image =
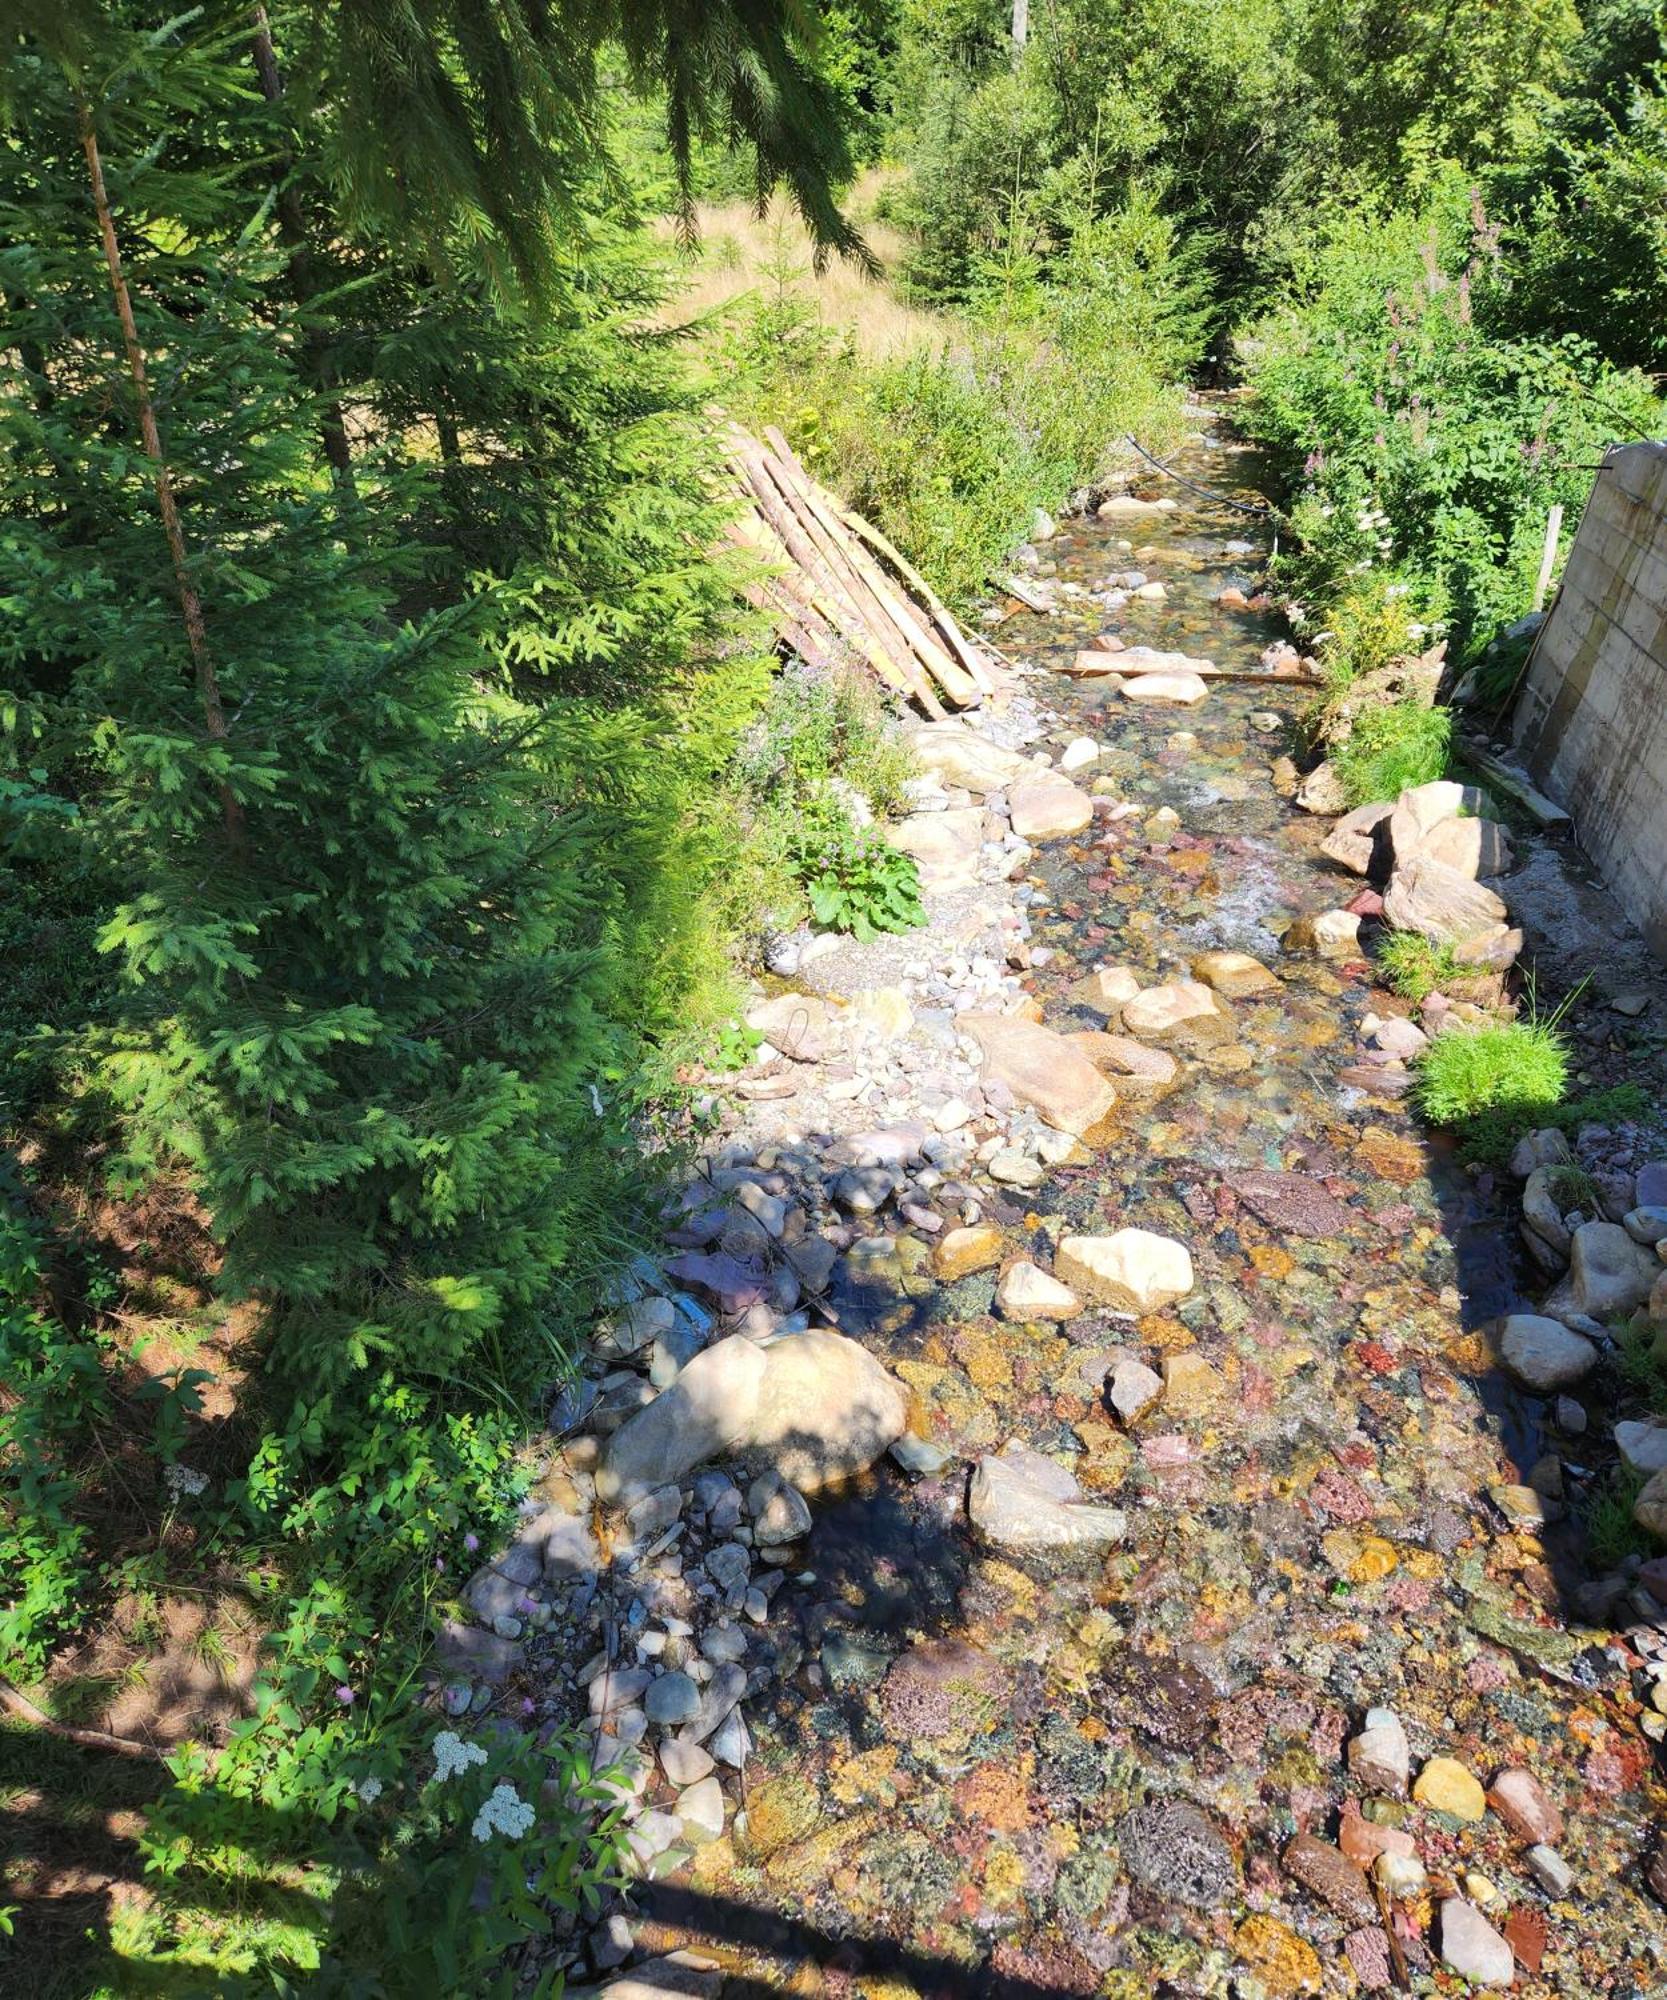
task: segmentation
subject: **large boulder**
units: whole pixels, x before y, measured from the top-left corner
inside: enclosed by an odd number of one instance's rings
[[[915,859],[922,889],[928,892],[946,892],[978,885],[981,855],[986,829],[986,814],[981,806],[913,815],[886,829],[886,838],[892,846]]]
[[[1507,906],[1493,891],[1436,861],[1417,857],[1396,867],[1384,895],[1384,920],[1394,929],[1416,932],[1436,943],[1456,946],[1506,925]]]
[[[773,1340],[763,1351],[764,1366],[751,1412],[731,1441],[734,1456],[773,1470],[804,1494],[864,1472],[904,1433],[907,1416],[906,1391],[865,1348],[847,1337],[822,1329],[812,1329]]]
[[[1420,856],[1449,867],[1473,880],[1505,874],[1514,864],[1514,850],[1506,827],[1487,818],[1464,817],[1445,820],[1425,833],[1418,849]]]
[[[1014,832],[1027,841],[1061,837],[1084,830],[1094,819],[1091,797],[1059,772],[1043,771],[1012,784],[1008,794],[1008,809]]]
[[[604,1501],[628,1505],[653,1489],[678,1481],[708,1459],[728,1452],[755,1418],[766,1369],[766,1350],[742,1335],[733,1335],[714,1344],[688,1362],[671,1386],[621,1426],[610,1439],[596,1474],[597,1493]]]
[[[1096,1067],[1066,1038],[1021,1017],[974,1013],[961,1016],[957,1025],[977,1041],[984,1055],[983,1078],[1004,1083],[1020,1101],[1031,1106],[1051,1126],[1078,1138],[1102,1122],[1116,1106],[1117,1092]]]
[[[1351,872],[1364,877],[1371,871],[1376,845],[1375,835],[1379,826],[1391,816],[1395,808],[1391,802],[1378,802],[1355,808],[1337,820],[1321,846],[1322,853]]]
[[[1075,1477],[1051,1460],[1011,1440],[1000,1453],[980,1459],[969,1488],[968,1507],[973,1529],[984,1541],[1011,1551],[1098,1549],[1120,1542],[1127,1533],[1127,1518],[1120,1509],[1084,1503]]]
[[[1126,1228],[1106,1236],[1072,1235],[1061,1240],[1055,1256],[1055,1274],[1084,1299],[1136,1315],[1154,1312],[1187,1296],[1193,1288],[1193,1269],[1189,1253],[1181,1243],[1139,1228]]]
[[[1515,1314],[1505,1317],[1500,1330],[1500,1355],[1506,1366],[1527,1386],[1544,1394],[1575,1385],[1594,1369],[1599,1355],[1591,1342],[1559,1321],[1536,1314]]]
[[[1034,773],[1035,767],[1022,755],[993,743],[960,720],[951,719],[919,723],[905,733],[917,760],[946,783],[977,794],[1003,791],[1011,784]]]
[[[1595,1221],[1584,1224],[1572,1232],[1569,1275],[1544,1302],[1547,1313],[1560,1317],[1574,1312],[1596,1319],[1629,1313],[1646,1303],[1663,1267],[1654,1253],[1635,1243],[1620,1224]]]

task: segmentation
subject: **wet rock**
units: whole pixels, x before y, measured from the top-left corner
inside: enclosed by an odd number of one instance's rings
[[[1379,1910],[1363,1871],[1336,1848],[1306,1833],[1297,1835],[1285,1849],[1281,1860],[1285,1871],[1350,1925],[1364,1925],[1377,1919]]]
[[[1045,771],[1012,784],[1008,791],[1008,809],[1014,832],[1024,839],[1033,840],[1063,837],[1082,830],[1093,821],[1093,808],[1090,796],[1058,772]]]
[[[707,1965],[695,1958],[680,1953],[643,1962],[625,1975],[610,1981],[603,1991],[608,2000],[669,2000],[669,1996],[680,1996],[682,2000],[712,2000],[720,1991],[724,1981],[721,1969]]]
[[[653,1488],[679,1480],[706,1460],[724,1453],[745,1431],[756,1410],[765,1371],[765,1350],[736,1334],[716,1343],[692,1360],[670,1387],[625,1423],[611,1437],[596,1475],[598,1496],[605,1501],[630,1500]]]
[[[1259,997],[1283,991],[1282,983],[1270,970],[1248,954],[1224,950],[1205,953],[1194,959],[1191,966],[1193,977],[1227,999],[1235,1000]]]
[[[1038,1160],[1015,1149],[1005,1148],[995,1153],[988,1163],[988,1171],[991,1178],[1001,1184],[1027,1188],[1040,1186],[1047,1178],[1046,1172]]]
[[[1381,1854],[1407,1857],[1416,1855],[1416,1843],[1412,1835],[1402,1828],[1378,1823],[1364,1818],[1356,1801],[1352,1798],[1345,1801],[1339,1824],[1338,1845],[1342,1852],[1360,1868],[1369,1868]]]
[[[1259,1983],[1259,1990],[1274,2000],[1295,2000],[1295,1996],[1319,1993],[1324,1984],[1322,1963],[1312,1947],[1277,1919],[1261,1913],[1253,1913],[1240,1924],[1234,1935],[1235,1955],[1249,1967]]]
[[[1031,1263],[1019,1261],[1004,1272],[996,1290],[995,1303],[1002,1317],[1020,1322],[1063,1321],[1080,1315],[1083,1309],[1082,1301],[1067,1287]]]
[[[1435,1757],[1423,1766],[1413,1787],[1413,1800],[1427,1808],[1466,1822],[1480,1821],[1486,1813],[1486,1798],[1481,1784],[1464,1765],[1450,1757]]]
[[[1224,1386],[1221,1376],[1211,1363],[1193,1349],[1163,1356],[1163,1402],[1166,1413],[1178,1416],[1193,1415],[1211,1407],[1218,1401]]]
[[[1141,705],[1178,705],[1192,707],[1208,699],[1209,684],[1196,673],[1142,673],[1131,673],[1123,680],[1121,691],[1123,698]]]
[[[1660,1261],[1633,1241],[1624,1228],[1614,1222],[1587,1222],[1572,1232],[1569,1276],[1544,1303],[1547,1312],[1558,1317],[1577,1312],[1601,1321],[1613,1315],[1629,1313],[1646,1303],[1661,1271]]]
[[[899,1468],[913,1478],[934,1477],[947,1469],[954,1460],[954,1454],[943,1446],[907,1433],[890,1447],[890,1455]]]
[[[1299,918],[1288,927],[1281,940],[1282,949],[1291,953],[1312,952],[1326,959],[1337,960],[1356,958],[1360,952],[1359,930],[1361,919],[1354,911],[1331,910],[1312,917]]]
[[[1562,1838],[1564,1830],[1563,1816],[1532,1773],[1519,1766],[1499,1771],[1487,1792],[1487,1801],[1516,1835],[1528,1844],[1554,1844]]]
[[[1220,1908],[1236,1896],[1239,1869],[1232,1848],[1213,1822],[1197,1806],[1181,1801],[1152,1801],[1127,1813],[1117,1825],[1117,1839],[1127,1871],[1136,1882],[1152,1893],[1205,1911]]]
[[[1410,1775],[1410,1748],[1404,1726],[1392,1710],[1380,1707],[1367,1710],[1364,1729],[1348,1744],[1347,1758],[1351,1775],[1365,1788],[1395,1797],[1405,1797]]]
[[[1503,1362],[1521,1382],[1544,1394],[1581,1382],[1597,1364],[1598,1353],[1593,1344],[1558,1321],[1537,1314],[1511,1314],[1501,1323],[1500,1352]]]
[[[1179,1063],[1168,1051],[1151,1048],[1129,1037],[1115,1034],[1086,1033],[1067,1037],[1097,1068],[1118,1079],[1119,1096],[1143,1099],[1159,1095],[1175,1086],[1179,1077]]]
[[[1415,932],[1437,943],[1458,946],[1468,940],[1506,925],[1506,906],[1496,894],[1461,874],[1434,861],[1418,858],[1397,867],[1384,894],[1384,917],[1392,928]]]
[[[1444,1965],[1468,1979],[1483,1985],[1510,1986],[1515,1980],[1515,1961],[1510,1946],[1471,1903],[1459,1897],[1447,1897],[1440,1906],[1440,1954]]]
[[[906,1744],[917,1738],[936,1741],[980,1734],[991,1725],[1008,1690],[1007,1673],[991,1655],[962,1640],[944,1639],[919,1643],[893,1661],[881,1688],[880,1705],[888,1736]]]
[[[1157,1403],[1163,1393],[1164,1381],[1154,1370],[1133,1357],[1126,1357],[1118,1362],[1110,1378],[1108,1397],[1114,1410],[1123,1422],[1131,1425]]]
[[[1116,1104],[1116,1091],[1095,1066],[1063,1037],[1032,1022],[1010,1016],[968,1014],[960,1017],[959,1026],[976,1040],[984,1055],[983,1078],[1001,1082],[1021,1101],[1036,1110],[1049,1125],[1079,1138],[1106,1118]]]
[[[1189,1295],[1194,1281],[1191,1258],[1183,1244],[1142,1229],[1125,1229],[1106,1236],[1068,1236],[1059,1243],[1055,1256],[1056,1275],[1086,1300],[1140,1316],[1154,1312]]]
[[[1103,1548],[1121,1541],[1127,1533],[1127,1517],[1118,1509],[1084,1503],[1076,1479],[1057,1463],[1012,1442],[1000,1454],[983,1457],[975,1469],[968,1493],[968,1515],[979,1536],[995,1546],[1014,1552]]]
[[[1132,1037],[1160,1044],[1173,1039],[1207,1042],[1229,1039],[1233,1031],[1231,1019],[1210,987],[1195,980],[1177,980],[1144,990],[1123,1005],[1121,1022]]]
[[[1553,1845],[1537,1843],[1530,1847],[1524,1858],[1527,1866],[1542,1890],[1554,1900],[1565,1900],[1574,1888],[1574,1871]]]
[[[1319,1239],[1343,1235],[1355,1220],[1350,1211],[1312,1177],[1294,1172],[1253,1171],[1230,1176],[1229,1184],[1245,1206],[1264,1223],[1298,1236]]]
[[[946,1282],[952,1282],[1000,1263],[1004,1250],[1003,1232],[995,1225],[982,1224],[949,1230],[934,1245],[932,1260],[933,1275]]]
[[[1066,996],[1071,1003],[1102,1015],[1109,1021],[1119,1016],[1124,1005],[1141,992],[1141,983],[1133,972],[1121,966],[1099,968],[1073,984]]]

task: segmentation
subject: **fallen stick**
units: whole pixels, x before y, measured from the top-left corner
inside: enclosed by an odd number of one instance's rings
[[[1054,603],[1035,587],[1026,584],[1016,577],[1011,576],[997,580],[999,587],[1031,611],[1039,613],[1051,613],[1057,608]]]
[[[48,1716],[25,1697],[8,1681],[0,1678],[0,1705],[49,1736],[87,1748],[96,1749],[130,1758],[160,1762],[166,1753],[156,1746],[100,1731],[63,1724]]]

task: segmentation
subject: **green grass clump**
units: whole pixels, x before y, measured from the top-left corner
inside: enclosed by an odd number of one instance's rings
[[[1384,934],[1376,947],[1376,967],[1393,992],[1415,1003],[1420,1003],[1431,994],[1465,973],[1450,947],[1436,943],[1415,932],[1395,931]]]
[[[1565,1097],[1568,1055],[1563,1035],[1549,1022],[1510,1021],[1452,1030],[1435,1038],[1418,1058],[1417,1098],[1424,1115],[1438,1125],[1461,1125],[1486,1113],[1523,1116],[1556,1106]]]
[[[1370,710],[1355,720],[1350,738],[1333,752],[1332,762],[1350,806],[1395,799],[1405,789],[1443,778],[1448,767],[1452,726],[1449,711],[1438,707],[1427,708],[1408,700],[1383,709]]]
[[[1596,1567],[1614,1570],[1630,1555],[1648,1556],[1655,1552],[1653,1540],[1633,1519],[1633,1506],[1644,1483],[1644,1476],[1618,1465],[1605,1485],[1594,1492],[1584,1514],[1588,1552]]]
[[[1463,1155],[1466,1160],[1476,1165],[1501,1166],[1508,1160],[1518,1140],[1533,1128],[1553,1128],[1569,1133],[1588,1123],[1608,1125],[1644,1119],[1652,1109],[1648,1094],[1638,1084],[1628,1083],[1585,1094],[1555,1105],[1534,1107],[1515,1118],[1494,1115],[1463,1130]]]

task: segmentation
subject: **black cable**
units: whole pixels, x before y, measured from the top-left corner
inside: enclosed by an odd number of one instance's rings
[[[1205,487],[1165,464],[1150,453],[1130,434],[1126,434],[1126,440],[1141,457],[1163,474],[1202,496],[1234,509],[1254,515],[1260,518],[1285,519],[1281,511],[1265,498],[1256,503],[1247,503]]]

